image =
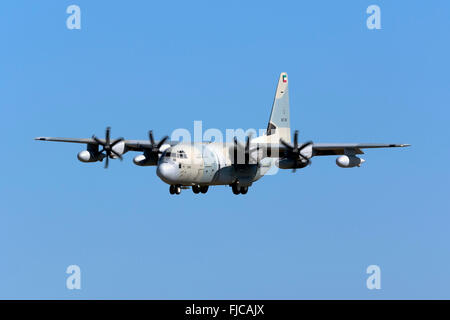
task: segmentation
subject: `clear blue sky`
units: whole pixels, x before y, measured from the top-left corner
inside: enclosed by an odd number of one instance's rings
[[[54,1],[4,1],[0,6],[0,101],[2,142],[0,192],[0,298],[84,298],[214,299],[232,298],[254,299],[348,298],[368,299],[393,298],[450,298],[449,112],[450,88],[450,3],[446,1],[194,1]],[[234,196],[229,187],[213,187],[206,196],[186,191],[180,196],[170,196],[166,185],[157,178],[154,167],[141,168],[132,164],[133,153],[125,154],[125,162],[113,161],[107,171],[99,164],[81,164],[76,157],[82,145],[36,142],[35,136],[89,137],[94,133],[103,137],[105,127],[110,124],[113,136],[144,140],[150,128],[159,138],[177,128],[192,129],[194,120],[202,120],[204,128],[265,128],[268,119],[278,74],[284,71],[290,73],[291,127],[300,130],[301,138],[321,142],[377,142],[412,143],[412,148],[367,151],[363,168],[338,169],[334,157],[314,158],[312,166],[293,175],[289,170],[259,180],[245,196]],[[73,263],[82,267],[82,290],[67,291],[65,269]],[[366,267],[374,263],[382,267],[381,291],[366,289]],[[66,29],[66,7],[72,3],[81,6],[82,30]],[[366,8],[371,4],[380,5],[382,30],[366,29]]]

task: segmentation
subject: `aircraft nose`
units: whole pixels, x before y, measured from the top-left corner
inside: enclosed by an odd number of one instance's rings
[[[177,165],[176,164],[166,163],[160,163],[157,168],[157,175],[164,181],[169,184],[176,183],[179,177],[179,170]]]

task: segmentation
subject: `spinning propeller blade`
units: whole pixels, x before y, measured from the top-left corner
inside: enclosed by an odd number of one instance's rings
[[[109,164],[109,158],[113,158],[113,154],[121,160],[123,160],[123,159],[122,155],[117,152],[113,149],[114,146],[120,142],[124,141],[123,137],[116,139],[111,143],[110,136],[111,127],[107,127],[106,129],[105,136],[105,140],[104,142],[96,137],[94,134],[91,138],[104,148],[98,153],[104,154],[106,158],[104,168],[108,168]]]
[[[286,142],[282,139],[280,139],[280,143],[286,147],[287,151],[287,158],[290,158],[296,160],[301,160],[305,165],[306,166],[310,164],[311,163],[310,159],[302,154],[301,151],[314,143],[311,141],[304,143],[299,146],[298,143],[298,130],[296,130],[294,134],[294,145],[292,146]],[[293,172],[297,171],[294,167]]]

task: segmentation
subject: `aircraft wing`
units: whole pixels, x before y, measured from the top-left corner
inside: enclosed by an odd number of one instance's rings
[[[49,137],[38,137],[34,140],[45,141],[63,142],[72,143],[99,145],[94,139],[90,138],[71,138]],[[151,148],[151,142],[148,140],[124,140],[126,151],[144,151],[144,149]],[[172,145],[179,143],[177,142],[172,142],[168,141],[165,143]],[[97,139],[103,142],[105,142],[105,139]],[[155,141],[156,145],[160,141]]]
[[[388,148],[407,147],[411,145],[407,144],[390,144],[368,143],[313,143],[310,147],[305,149],[305,154],[308,154],[312,156],[321,156],[338,155],[342,155],[350,153],[355,154],[364,154],[362,149],[377,148]],[[266,155],[273,157],[282,157],[288,150],[285,145],[276,143],[257,143],[257,148],[253,147],[252,150],[264,150]]]
[[[314,143],[312,146],[313,156],[341,155],[345,154],[347,151],[351,151],[355,154],[365,154],[361,149],[372,148],[386,148],[407,147],[411,145],[407,144],[389,144],[367,143]]]

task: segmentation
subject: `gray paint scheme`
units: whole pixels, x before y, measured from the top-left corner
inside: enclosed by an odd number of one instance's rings
[[[175,141],[168,141],[164,144],[166,151],[175,154],[181,151],[186,153],[187,157],[165,157],[164,153],[151,164],[157,165],[157,175],[165,182],[172,185],[182,185],[186,186],[231,185],[238,183],[242,187],[247,187],[265,175],[270,168],[284,158],[284,154],[288,151],[284,145],[276,142],[282,139],[290,143],[290,124],[289,93],[286,73],[282,73],[279,78],[269,122],[267,134],[251,141],[250,148],[252,158],[258,158],[257,163],[233,164],[232,150],[234,143],[182,143]],[[364,153],[361,149],[374,148],[408,147],[407,144],[350,143],[313,143],[302,155],[310,158],[314,156],[345,155],[355,155]],[[92,138],[73,138],[39,137],[34,140],[87,144],[87,150],[94,153],[98,151],[98,143]],[[119,152],[124,153],[131,151],[143,152],[143,156],[149,153],[152,146],[149,140],[123,140],[123,147]],[[282,129],[275,132],[270,132],[271,128]],[[106,141],[99,138],[101,142]]]

